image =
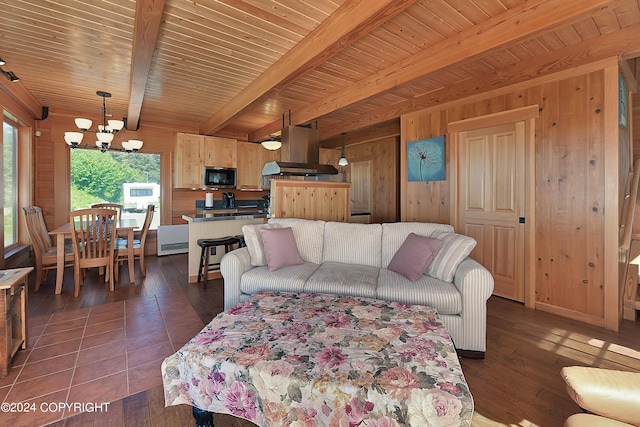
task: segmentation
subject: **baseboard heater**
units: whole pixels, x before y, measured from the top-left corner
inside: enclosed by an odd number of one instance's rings
[[[157,227],[157,256],[183,253],[187,253],[189,249],[189,245],[188,224],[181,224],[177,225],[162,225]]]

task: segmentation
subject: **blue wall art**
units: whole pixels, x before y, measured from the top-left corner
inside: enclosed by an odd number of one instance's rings
[[[407,160],[408,182],[425,181],[442,181],[446,179],[445,172],[445,136],[440,136],[422,140],[407,142]]]

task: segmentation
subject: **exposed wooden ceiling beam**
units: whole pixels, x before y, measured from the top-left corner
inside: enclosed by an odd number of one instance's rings
[[[367,128],[358,129],[345,135],[345,145],[347,146],[357,144],[367,143],[390,137],[399,136],[400,134],[400,118],[393,118],[393,119],[367,127]],[[329,138],[320,141],[321,148],[336,149],[341,147],[342,142],[342,138],[340,134],[336,134]]]
[[[130,74],[129,102],[127,118],[127,130],[135,130],[138,128],[141,110],[152,60],[161,23],[165,0],[137,0],[133,40],[131,73]]]
[[[27,111],[31,114],[34,119],[42,119],[43,108],[39,101],[26,89],[21,82],[12,82],[5,78],[4,76],[0,75],[0,90],[4,91],[9,97],[19,105],[23,105]]]
[[[272,91],[280,88],[316,67],[323,62],[340,51],[348,47],[361,37],[415,2],[415,0],[351,0],[346,3],[288,52],[277,61],[265,72],[250,84],[230,102],[222,108],[200,126],[200,134],[212,135],[222,129],[246,109],[265,97]]]
[[[327,114],[392,89],[397,86],[409,83],[414,80],[449,67],[464,65],[516,41],[527,39],[533,35],[542,33],[553,27],[568,23],[595,10],[608,8],[614,0],[583,0],[577,3],[564,0],[537,0],[525,2],[492,19],[480,23],[389,67],[327,97],[292,113],[292,124],[296,125],[315,120]],[[266,138],[265,132],[273,128],[275,122],[250,134],[251,141]]]
[[[333,125],[320,127],[320,137],[323,141],[341,133],[377,124],[414,111],[436,106],[440,107],[446,103],[479,95],[485,97],[492,96],[492,92],[507,87],[513,91],[513,84],[521,84],[533,85],[536,80],[566,70],[574,70],[579,67],[609,58],[618,56],[622,52],[629,52],[637,48],[636,35],[640,33],[640,25],[637,24],[596,38],[589,39],[579,44],[563,48],[529,60],[505,67],[496,73],[487,74],[461,82],[457,85],[445,88],[369,112],[351,120]]]

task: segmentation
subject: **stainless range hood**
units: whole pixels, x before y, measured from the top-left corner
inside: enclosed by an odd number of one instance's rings
[[[281,139],[282,143],[281,150],[281,160],[273,162],[266,163],[262,171],[262,175],[316,176],[319,175],[334,175],[339,173],[333,165],[324,165],[319,163],[319,138],[317,130],[309,127],[293,126],[288,126],[282,129]]]

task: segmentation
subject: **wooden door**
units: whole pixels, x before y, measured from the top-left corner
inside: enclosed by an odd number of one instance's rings
[[[351,162],[351,185],[352,213],[371,212],[371,186],[372,160],[363,160]]]
[[[459,165],[460,226],[463,233],[476,239],[478,244],[470,256],[486,267],[493,275],[495,283],[494,294],[503,297],[523,302],[525,294],[524,285],[524,232],[525,192],[525,127],[524,122],[460,132]]]

